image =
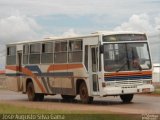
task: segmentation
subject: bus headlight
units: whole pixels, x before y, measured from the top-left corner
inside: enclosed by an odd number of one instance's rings
[[[106,87],[106,83],[104,82],[102,82],[102,87]]]
[[[102,82],[102,87],[110,86],[114,86],[114,83],[112,82]]]

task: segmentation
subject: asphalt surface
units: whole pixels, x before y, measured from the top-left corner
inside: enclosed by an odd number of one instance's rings
[[[63,101],[60,95],[50,96],[45,96],[45,98],[43,102],[32,102],[28,101],[27,96],[26,94],[19,93],[1,89],[0,92],[0,103],[15,104],[13,105],[35,108],[51,110],[57,110],[78,111],[82,111],[86,112],[88,111],[102,113],[119,113],[138,114],[160,114],[160,96],[140,95],[135,95],[132,101],[132,103],[128,104],[123,104],[120,99],[119,97],[110,97],[100,98],[98,97],[94,98],[94,102],[91,104],[82,104],[79,99],[79,96],[77,96],[75,101],[69,102]]]

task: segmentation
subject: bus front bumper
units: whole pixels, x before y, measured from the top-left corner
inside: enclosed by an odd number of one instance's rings
[[[145,84],[147,85],[132,86],[123,86],[119,87],[107,86],[103,88],[102,89],[101,96],[111,96],[114,95],[112,96],[116,95],[129,94],[144,93],[150,93],[154,91],[154,86],[150,84]]]

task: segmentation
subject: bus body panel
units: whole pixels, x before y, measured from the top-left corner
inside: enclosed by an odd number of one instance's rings
[[[11,74],[6,74],[6,78],[5,76],[6,79],[7,89],[13,91],[17,91],[17,92],[22,90],[22,85],[21,80],[18,76],[16,71],[7,70],[6,73],[10,73]]]
[[[26,92],[27,80],[32,80],[33,84],[34,84],[36,93],[53,94],[60,94],[71,95],[75,95],[76,93],[76,87],[75,85],[77,80],[82,79],[80,80],[84,80],[88,85],[88,81],[89,79],[85,76],[87,75],[84,69],[84,68],[83,64],[65,64],[63,65],[59,64],[54,64],[52,65],[31,65],[23,66],[22,69],[28,69],[26,70],[30,72],[30,74],[28,74],[22,71],[21,76],[22,74],[21,81],[23,81],[23,84],[22,83],[20,84],[24,86],[23,87],[23,90],[21,89],[24,93]],[[18,84],[11,79],[9,76],[7,81],[11,80],[10,81],[10,82],[12,85],[8,84],[9,89],[11,89],[12,91],[13,87],[12,87],[13,85],[15,89],[15,91],[19,91],[17,90],[16,90],[18,87],[17,86]],[[16,69],[15,72],[12,74],[16,74]],[[12,84],[15,83],[17,84],[14,85]],[[9,68],[10,67],[6,68],[9,69]],[[15,78],[17,78],[16,76]],[[89,86],[88,87],[89,89]]]

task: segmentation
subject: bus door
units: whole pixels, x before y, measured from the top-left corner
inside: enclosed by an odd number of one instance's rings
[[[90,65],[89,64],[90,68],[89,70],[90,76],[90,77],[92,88],[91,86],[91,91],[93,91],[93,95],[98,95],[99,90],[98,75],[98,60],[99,62],[98,55],[99,57],[98,52],[98,46],[90,46],[90,52],[89,59],[90,63],[89,61]]]

